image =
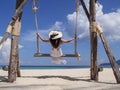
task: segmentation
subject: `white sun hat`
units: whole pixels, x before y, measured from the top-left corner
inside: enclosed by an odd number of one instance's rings
[[[57,39],[62,37],[62,35],[63,37],[62,32],[55,30],[53,30],[49,32],[49,38],[53,39]]]

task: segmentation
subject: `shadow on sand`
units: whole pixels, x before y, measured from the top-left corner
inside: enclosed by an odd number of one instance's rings
[[[89,79],[90,77],[89,76],[79,77],[72,77],[68,76],[56,75],[57,76],[51,75],[46,75],[44,76],[23,76],[20,78],[36,78],[41,79],[54,78],[58,78],[71,81],[79,81],[92,82],[98,83],[111,84],[115,84],[117,83],[108,82],[103,81],[105,82],[102,81],[96,81]],[[8,80],[6,76],[0,76],[0,82],[8,82]]]
[[[8,78],[7,80],[6,76],[0,76],[0,82],[8,82]]]

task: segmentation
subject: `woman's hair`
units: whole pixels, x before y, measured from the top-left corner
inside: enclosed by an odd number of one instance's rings
[[[50,42],[53,47],[54,48],[58,48],[61,42],[61,38],[55,39],[50,38]]]
[[[61,42],[62,34],[61,32],[54,30],[55,31],[51,31],[49,34],[49,39],[51,44],[53,48],[58,48]]]

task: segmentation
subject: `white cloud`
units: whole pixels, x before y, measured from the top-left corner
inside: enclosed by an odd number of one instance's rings
[[[1,64],[5,63],[3,64],[8,63],[10,55],[10,52],[11,40],[9,37],[6,42],[4,44],[1,50],[0,51],[0,64],[3,63]],[[23,46],[19,44],[19,49],[22,48],[23,48]],[[3,37],[0,37],[0,41],[2,38]]]
[[[105,34],[109,42],[110,41],[116,41],[120,40],[120,31],[119,33],[120,27],[120,17],[119,19],[120,13],[120,9],[119,9],[115,12],[113,12],[101,15],[98,16],[97,19],[99,21],[103,28]]]
[[[120,14],[120,10],[119,8],[116,12],[112,12],[104,14],[103,11],[103,6],[99,4],[99,5],[100,6],[96,5],[96,12],[97,20],[101,25],[103,27],[104,33],[108,41],[116,41],[120,40],[120,31],[119,33],[120,27],[120,17],[119,19]],[[79,8],[80,10],[79,9],[78,22],[78,38],[82,40],[84,39],[88,39],[89,35],[89,24],[85,14],[83,10],[81,4]],[[69,24],[67,30],[70,29],[73,34],[73,32],[75,27],[76,13],[74,12],[71,14],[69,14],[67,15],[68,23]],[[88,0],[86,2],[85,0],[87,7],[87,9],[89,5],[88,4]]]
[[[55,29],[58,30],[64,30],[65,29],[62,22],[56,21],[55,23],[49,30]]]
[[[27,30],[27,32],[24,32],[22,35],[21,40],[26,41],[34,41],[36,38],[36,30]]]
[[[65,29],[62,22],[58,21],[57,20],[54,24],[54,26],[53,24],[50,28],[41,30],[38,31],[43,38],[48,38],[48,33],[52,30],[57,30],[64,31]],[[36,30],[28,30],[28,32],[24,33],[22,37],[21,38],[26,41],[35,41],[36,39]]]
[[[82,40],[83,39],[84,39],[88,38],[89,34],[89,29],[88,31],[89,27],[89,23],[87,18],[82,8],[82,6],[79,6],[79,10],[77,18],[77,32],[78,38]],[[67,15],[68,25],[68,29],[67,27],[66,31],[70,31],[69,34],[73,35],[75,31],[76,19],[76,12],[71,13],[73,14],[69,14]]]

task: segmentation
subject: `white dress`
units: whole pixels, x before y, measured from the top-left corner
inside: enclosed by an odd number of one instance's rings
[[[63,54],[61,48],[52,48],[51,53],[52,54],[50,54],[52,58],[52,62],[56,64],[62,64],[60,63],[66,64],[67,63],[65,59],[64,61],[62,56]]]

